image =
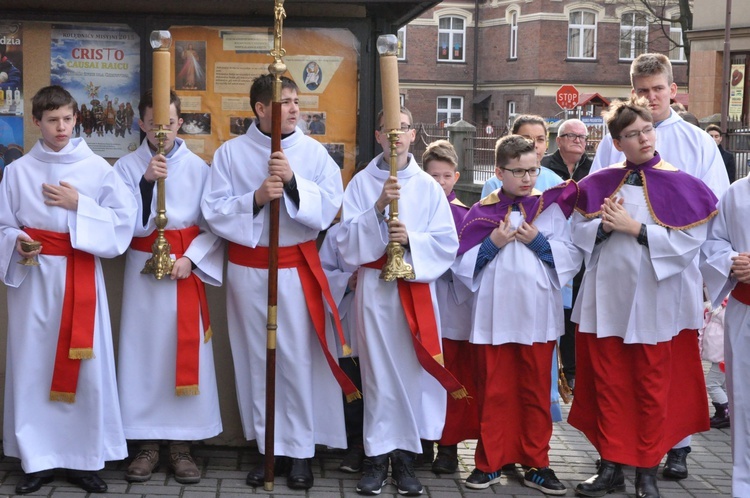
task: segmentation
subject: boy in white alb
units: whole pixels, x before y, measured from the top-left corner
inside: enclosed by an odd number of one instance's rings
[[[281,151],[271,152],[273,76],[265,75],[255,78],[250,91],[250,101],[257,118],[244,135],[226,142],[215,153],[207,192],[202,203],[202,212],[213,232],[229,241],[227,280],[227,306],[229,333],[234,363],[238,399],[245,437],[256,441],[261,452],[265,447],[265,398],[268,285],[268,249],[271,199],[280,199],[279,238],[277,368],[275,399],[275,455],[291,458],[286,484],[292,489],[309,489],[314,483],[310,459],[314,456],[316,444],[339,448],[346,447],[341,389],[350,397],[356,397],[358,391],[336,363],[334,339],[325,333],[325,308],[323,300],[333,303],[315,243],[320,231],[328,227],[340,208],[343,190],[340,170],[320,143],[306,135],[296,126],[299,115],[299,101],[296,84],[288,78],[282,77],[281,104]],[[261,464],[249,472],[246,482],[255,487],[263,483],[263,468]]]
[[[129,189],[139,207],[133,240],[127,254],[124,282],[118,365],[118,384],[125,434],[128,440],[140,440],[139,451],[127,469],[125,479],[132,482],[148,481],[159,462],[159,440],[169,440],[169,464],[178,483],[187,484],[200,482],[201,474],[190,454],[190,441],[208,439],[222,431],[209,320],[204,284],[221,285],[223,265],[223,247],[220,239],[210,232],[200,212],[200,204],[210,168],[175,135],[181,124],[179,97],[170,91],[170,122],[164,144],[164,155],[157,153],[152,94],[150,90],[141,97],[139,126],[147,135],[139,148],[116,162],[115,169]],[[165,177],[167,224],[165,234],[175,261],[171,273],[158,280],[151,274],[141,274],[145,264],[152,255],[151,247],[156,237],[156,181]]]
[[[15,488],[18,494],[32,493],[53,480],[55,468],[68,469],[68,480],[89,492],[104,493],[108,487],[96,473],[106,461],[124,459],[127,453],[116,389],[115,370],[109,313],[100,257],[114,257],[124,252],[131,239],[136,212],[134,200],[110,165],[92,152],[82,138],[72,139],[77,104],[70,94],[58,85],[42,88],[32,99],[32,119],[43,135],[29,153],[6,167],[0,187],[0,278],[8,287],[8,347],[5,394],[3,448],[6,455],[20,458],[25,475]],[[41,249],[25,250],[20,241],[41,241]],[[18,265],[20,259],[38,257],[39,266]]]
[[[455,256],[457,239],[448,201],[440,186],[420,168],[408,150],[415,137],[409,110],[401,108],[401,132],[396,143],[398,176],[389,176],[390,145],[381,112],[377,120],[376,138],[384,150],[361,172],[352,178],[345,192],[341,228],[337,236],[338,249],[347,264],[360,266],[355,299],[359,353],[365,402],[364,435],[365,459],[362,478],[357,485],[357,492],[366,495],[379,494],[388,476],[389,461],[399,494],[420,495],[423,489],[413,470],[414,455],[422,451],[421,439],[433,441],[440,438],[445,418],[446,401],[442,383],[458,396],[464,390],[434,357],[441,355],[439,320],[433,284],[450,266]],[[404,260],[413,267],[417,279],[411,283],[401,279],[388,282],[380,278],[389,239],[406,247]],[[389,222],[387,212],[390,201],[399,199],[399,220]],[[410,328],[406,313],[415,320],[415,329]],[[433,376],[442,377],[440,383]]]

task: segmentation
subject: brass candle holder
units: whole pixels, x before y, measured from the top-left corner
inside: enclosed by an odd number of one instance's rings
[[[41,242],[37,241],[21,240],[20,243],[21,249],[25,252],[32,252],[38,250],[41,246]],[[18,261],[18,265],[19,264],[26,266],[39,266],[39,263],[34,259],[25,257]]]
[[[390,176],[396,177],[398,172],[396,144],[401,134],[400,107],[397,60],[398,40],[394,34],[378,36],[377,48],[380,55],[381,83],[383,102],[383,127],[387,132],[390,148]],[[386,247],[387,260],[381,271],[380,278],[386,281],[392,281],[400,278],[408,280],[415,280],[415,273],[412,266],[404,260],[405,249],[402,245],[391,240]],[[389,222],[398,221],[398,200],[392,200],[389,205]]]
[[[170,101],[170,57],[171,35],[169,31],[153,31],[150,38],[151,45],[154,49],[153,60],[153,108],[154,124],[157,128],[155,133],[158,141],[157,152],[163,155],[165,151],[164,143],[168,132]],[[152,246],[152,257],[147,260],[141,273],[154,275],[156,279],[161,279],[166,275],[170,275],[175,261],[171,259],[171,246],[164,236],[164,231],[168,221],[166,214],[165,187],[165,178],[159,178],[156,183],[157,193],[157,213],[155,219],[155,224],[157,228],[157,237]]]

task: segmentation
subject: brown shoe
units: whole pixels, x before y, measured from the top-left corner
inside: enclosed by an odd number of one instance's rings
[[[190,443],[182,441],[176,441],[170,443],[169,447],[170,451],[170,458],[169,460],[170,466],[174,473],[175,480],[181,484],[192,484],[199,483],[201,478],[201,474],[190,454]]]
[[[152,472],[159,466],[159,447],[158,443],[145,443],[140,446],[139,451],[128,467],[125,475],[125,479],[130,482],[143,482],[148,481],[152,476]]]

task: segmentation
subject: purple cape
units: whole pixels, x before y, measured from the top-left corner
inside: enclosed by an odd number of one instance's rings
[[[447,198],[449,202],[455,226],[458,227],[463,220],[469,209],[468,207],[463,204],[460,200],[458,200],[454,191],[452,191]]]
[[[718,201],[713,192],[700,180],[663,161],[657,153],[654,158],[640,165],[636,165],[628,161],[605,168],[587,176],[579,182],[579,197],[576,209],[587,218],[593,218],[599,215],[604,199],[613,197],[621,188],[631,171],[637,171],[642,179],[644,194],[651,214],[657,224],[664,227],[674,229],[686,229],[706,222],[717,213],[716,205]]]
[[[517,205],[526,222],[531,224],[545,209],[553,204],[558,204],[567,218],[571,215],[576,205],[578,190],[575,182],[568,180],[543,192],[513,199],[504,194],[501,189],[497,190],[473,205],[458,228],[459,246],[458,255],[461,255],[476,245],[480,244],[493,230],[503,223],[512,210],[513,204]]]

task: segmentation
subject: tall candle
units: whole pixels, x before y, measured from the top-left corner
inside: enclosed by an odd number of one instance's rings
[[[401,124],[399,87],[398,74],[398,63],[396,55],[382,54],[380,55],[381,85],[384,115],[384,126],[383,131],[388,132],[393,130],[400,129]]]
[[[170,53],[168,50],[158,49],[153,52],[153,107],[154,125],[161,125],[168,126],[170,121]]]

